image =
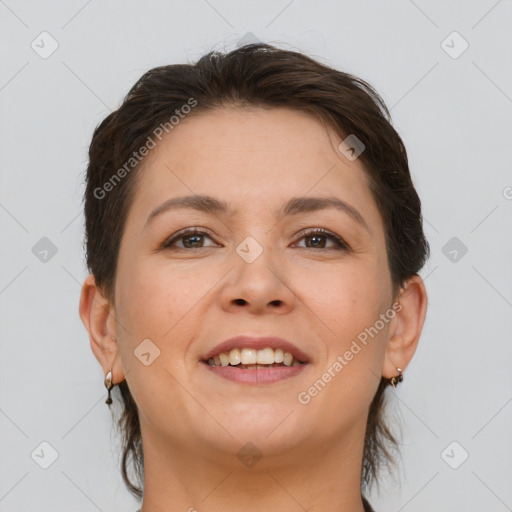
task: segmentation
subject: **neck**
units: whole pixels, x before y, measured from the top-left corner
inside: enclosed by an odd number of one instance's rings
[[[363,445],[364,439],[356,429],[344,436],[338,444],[325,441],[314,447],[301,446],[284,453],[263,454],[259,459],[243,464],[236,455],[237,449],[229,453],[219,451],[216,447],[207,447],[196,444],[194,448],[183,444],[169,445],[169,439],[158,441],[158,437],[141,425],[144,450],[144,496],[141,512],[167,512],[171,510],[194,512],[202,510],[213,512],[259,512],[264,509],[278,512],[291,510],[317,512],[364,512],[361,494],[361,470]]]

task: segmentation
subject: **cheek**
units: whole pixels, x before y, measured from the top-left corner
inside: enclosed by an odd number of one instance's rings
[[[204,301],[209,301],[209,293],[212,293],[222,274],[205,270],[204,265],[180,265],[175,262],[158,261],[154,258],[132,266],[123,274],[119,274],[120,288],[120,315],[124,319],[133,343],[138,343],[146,338],[152,339],[163,349],[171,345],[168,340],[173,340],[172,346],[179,348],[178,339],[190,339],[193,335],[193,331],[189,332],[190,323],[194,316],[194,307]]]
[[[352,415],[354,421],[363,413],[371,398],[379,381],[388,332],[389,324],[380,320],[380,315],[384,313],[389,306],[387,302],[388,291],[382,278],[382,271],[375,266],[367,265],[352,265],[344,269],[328,272],[319,273],[313,278],[300,278],[304,290],[311,290],[303,300],[315,314],[311,316],[315,333],[324,340],[324,350],[319,362],[319,372],[311,382],[312,390],[319,398],[314,400],[316,405],[320,410],[332,408]],[[317,389],[324,389],[323,384],[316,385],[316,377],[325,383],[325,390],[320,393]]]
[[[141,410],[147,412],[158,410],[162,411],[167,410],[169,403],[178,403],[181,399],[180,388],[173,379],[172,375],[181,382],[185,380],[188,368],[183,364],[183,356],[190,341],[194,336],[198,325],[194,318],[194,307],[212,287],[215,282],[199,273],[185,271],[179,266],[148,261],[119,270],[119,299],[118,308],[120,321],[126,329],[119,332],[121,340],[120,348],[121,356],[131,391]],[[143,354],[150,354],[144,361]]]
[[[341,350],[349,340],[358,335],[361,330],[375,322],[385,306],[386,291],[382,285],[381,272],[377,267],[366,262],[359,262],[350,264],[322,268],[322,271],[308,271],[303,269],[291,278],[291,282],[296,284],[292,288],[300,300],[307,305],[306,311],[312,313],[312,321],[318,326],[316,330],[319,335],[332,342],[329,346],[336,346]]]

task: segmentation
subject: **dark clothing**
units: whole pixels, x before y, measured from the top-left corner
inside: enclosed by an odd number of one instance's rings
[[[363,497],[362,498],[364,507],[364,511],[367,512],[375,512],[373,508],[371,506],[369,502]]]
[[[363,496],[362,499],[364,507],[364,511],[367,512],[375,512],[374,510],[369,503]],[[136,511],[136,512],[140,512],[140,509]]]

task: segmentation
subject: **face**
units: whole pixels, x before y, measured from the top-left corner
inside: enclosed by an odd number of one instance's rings
[[[124,374],[139,409],[143,437],[173,450],[196,451],[215,458],[236,454],[249,441],[267,455],[316,453],[325,442],[363,435],[368,407],[380,381],[388,333],[393,325],[392,313],[383,322],[381,314],[391,311],[393,300],[382,219],[369,189],[362,161],[351,161],[336,149],[342,140],[311,115],[288,109],[231,108],[187,117],[146,157],[125,226],[118,261],[115,291],[118,347]],[[220,342],[237,335],[280,337],[292,343],[307,356],[308,363],[275,382],[244,382],[223,377],[201,359]],[[206,195],[228,206],[227,212],[213,207],[202,209],[182,206],[150,214],[170,199]],[[339,207],[303,208],[284,210],[290,200],[334,197],[358,213]],[[377,323],[380,329],[371,337],[367,331]],[[270,371],[233,368],[234,372]]]

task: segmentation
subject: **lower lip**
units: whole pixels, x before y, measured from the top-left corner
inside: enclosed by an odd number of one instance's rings
[[[270,384],[300,374],[309,364],[307,363],[296,366],[271,367],[267,369],[239,369],[233,366],[215,366],[203,362],[209,371],[225,379],[237,382],[255,385],[262,384]]]

